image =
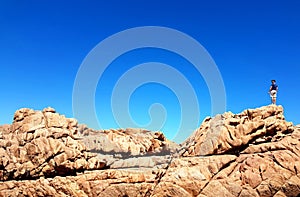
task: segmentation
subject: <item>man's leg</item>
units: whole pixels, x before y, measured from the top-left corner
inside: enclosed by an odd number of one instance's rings
[[[273,97],[271,97],[271,104],[273,104]]]
[[[274,103],[276,106],[276,101],[277,97],[275,97],[274,99]]]

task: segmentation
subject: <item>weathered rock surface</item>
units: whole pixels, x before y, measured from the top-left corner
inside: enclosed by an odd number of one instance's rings
[[[151,132],[147,130],[141,129],[135,129],[131,128],[125,129],[118,129],[104,130],[96,131],[88,128],[84,125],[79,125],[79,133],[82,137],[82,140],[86,146],[90,151],[98,154],[98,158],[105,160],[110,167],[111,168],[139,167],[151,167],[160,166],[161,164],[168,163],[171,159],[170,155],[174,153],[179,149],[179,145],[166,139],[162,132]]]
[[[12,180],[35,179],[41,177],[50,177],[74,174],[78,171],[87,170],[102,169],[106,163],[98,159],[96,154],[90,153],[82,142],[78,140],[77,131],[77,121],[74,119],[69,119],[56,113],[54,109],[50,108],[47,108],[42,111],[36,111],[24,108],[17,111],[14,116],[14,121],[10,128],[6,127],[1,129],[0,150],[0,180]]]
[[[83,174],[79,174],[76,176],[70,176],[64,177],[58,176],[54,178],[41,178],[37,180],[19,181],[7,181],[0,184],[0,195],[5,196],[77,196],[99,196],[103,197],[124,196],[150,196],[154,188],[157,177],[161,174],[163,170],[142,170],[138,171],[130,170],[111,170],[107,170],[87,172]]]
[[[248,196],[299,196],[300,192],[300,176],[299,172],[300,162],[299,158],[300,154],[300,130],[296,128],[293,132],[279,138],[275,135],[272,142],[266,142],[252,146],[252,144],[237,155],[229,154],[195,157],[197,156],[179,158],[173,161],[170,165],[164,177],[163,177],[153,193],[156,196]]]
[[[83,125],[80,125],[79,133],[84,136],[83,141],[86,145],[91,151],[105,154],[109,153],[112,154],[121,155],[121,157],[126,157],[126,155],[134,156],[139,155],[153,154],[168,155],[177,151],[178,146],[177,144],[166,139],[162,132],[151,132],[147,130],[130,128],[124,129],[119,129],[103,130],[97,131],[90,129]]]
[[[190,138],[186,140],[185,145],[189,149],[183,154],[187,156],[202,155],[208,155],[235,152],[240,152],[242,148],[251,144],[267,142],[271,140],[273,135],[282,135],[290,133],[293,131],[293,124],[285,121],[283,114],[283,108],[280,106],[272,105],[252,110],[250,109],[246,110],[239,114],[233,114],[229,112],[217,116],[213,118],[206,118],[201,126]]]
[[[0,179],[0,196],[149,196],[199,196],[300,196],[300,127],[285,121],[282,106],[266,106],[256,109],[250,109],[235,115],[229,112],[204,120],[202,125],[184,143],[179,146],[167,140],[162,133],[136,129],[126,129],[95,131],[77,123],[74,119],[69,119],[56,113],[54,109],[48,108],[41,112],[28,109],[22,109],[16,112],[13,124],[0,127]]]

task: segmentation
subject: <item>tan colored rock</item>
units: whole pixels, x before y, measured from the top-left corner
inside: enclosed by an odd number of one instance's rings
[[[287,135],[275,143],[282,144],[282,146],[290,146],[283,149],[273,149],[268,151],[251,153],[243,153],[238,156],[230,155],[219,155],[196,157],[188,157],[175,159],[169,166],[166,172],[153,192],[154,196],[179,196],[183,195],[188,196],[272,196],[299,196],[300,192],[299,158],[298,152],[300,145],[299,137],[300,131],[296,130],[292,133]],[[297,138],[298,143],[294,143]],[[262,146],[262,144],[255,146]]]
[[[72,176],[62,177],[58,176],[54,178],[40,178],[36,180],[24,181],[5,181],[0,184],[0,195],[5,196],[17,196],[21,194],[23,195],[38,196],[100,196],[150,196],[155,185],[156,177],[161,173],[161,170],[145,170],[141,171],[131,170],[107,170],[103,171],[99,171],[87,172],[83,174],[79,174],[76,176]]]
[[[105,162],[99,159],[93,160],[90,158],[98,156],[96,154],[88,153],[84,143],[78,140],[77,131],[77,122],[72,119],[68,119],[56,113],[54,109],[50,108],[44,109],[43,112],[24,108],[17,111],[14,117],[14,121],[8,133],[7,125],[4,133],[2,128],[2,137],[0,140],[0,157],[2,160],[2,168],[0,168],[0,180],[27,179],[38,178],[44,176],[48,177],[50,176],[74,174],[75,172],[90,169],[100,169],[105,166]]]
[[[3,125],[0,125],[0,139],[2,139],[2,133],[6,134],[9,133],[10,133],[11,127],[11,125],[7,124]]]
[[[205,119],[199,129],[179,147],[175,144],[167,140],[161,132],[151,132],[140,129],[123,129],[96,131],[79,124],[75,119],[69,119],[56,113],[54,109],[48,107],[41,112],[23,108],[16,112],[13,124],[9,126],[0,127],[0,179],[0,196],[129,196],[196,196],[200,197],[219,196],[300,196],[300,127],[285,121],[282,106],[267,106],[256,109],[250,109],[236,115],[230,112],[211,118]]]
[[[85,144],[88,149],[94,152],[105,154],[115,154],[121,157],[128,157],[128,155],[134,156],[151,154],[152,155],[169,155],[175,152],[179,148],[177,144],[166,139],[162,132],[151,132],[147,130],[141,129],[133,129],[131,128],[127,129],[109,130],[105,130],[95,131],[90,129],[86,129],[84,126],[80,126],[80,130],[79,132],[82,136],[82,140]]]
[[[155,189],[153,193],[157,193],[156,196],[168,196],[170,191],[175,191],[172,196],[179,196],[183,194],[190,196],[197,196],[200,192],[217,173],[225,166],[236,159],[236,156],[230,155],[226,155],[222,156],[198,157],[191,157],[174,159],[170,164],[166,173],[160,180],[160,182]]]
[[[166,168],[170,162],[172,158],[170,155],[162,156],[154,156],[156,155],[152,156],[132,157],[129,158],[116,160],[111,164],[108,166],[112,169],[125,168]]]
[[[218,115],[213,118],[209,118],[204,121],[200,128],[196,130],[192,136],[183,143],[183,145],[189,148],[183,153],[186,156],[219,154],[240,151],[240,147],[244,146],[258,139],[260,143],[263,141],[267,141],[272,138],[273,135],[280,133],[290,133],[293,131],[293,127],[292,123],[286,122],[283,115],[283,108],[280,106],[271,105],[255,109],[246,110],[239,114],[234,115],[230,111],[222,115]]]

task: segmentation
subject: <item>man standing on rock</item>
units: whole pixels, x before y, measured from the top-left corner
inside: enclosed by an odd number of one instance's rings
[[[269,92],[271,99],[272,104],[276,104],[277,93],[278,91],[278,85],[276,84],[276,80],[271,80],[271,84],[272,83],[270,87]]]

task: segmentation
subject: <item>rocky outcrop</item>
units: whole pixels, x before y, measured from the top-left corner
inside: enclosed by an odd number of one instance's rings
[[[36,180],[20,181],[7,181],[0,184],[0,195],[3,196],[71,196],[99,196],[103,197],[126,196],[150,196],[154,188],[157,177],[162,173],[161,170],[142,170],[138,171],[134,170],[113,170],[110,169],[98,171],[100,170],[86,172],[82,174],[78,174],[77,176],[65,176],[67,177],[58,176],[54,178],[41,178]]]
[[[79,136],[77,136],[77,121],[74,119],[69,119],[56,113],[54,109],[50,108],[47,108],[42,111],[36,111],[24,108],[17,111],[14,116],[14,121],[10,128],[6,127],[1,129],[0,150],[0,180],[11,180],[36,179],[40,177],[50,177],[72,175],[76,174],[77,171],[101,169],[105,167],[105,163],[97,158],[97,154],[90,153],[82,142],[78,140]]]
[[[150,154],[155,155],[169,155],[177,151],[179,146],[173,142],[166,139],[162,132],[151,132],[147,130],[143,129],[137,129],[131,128],[123,129],[119,129],[103,130],[97,131],[90,129],[83,125],[80,125],[79,133],[84,136],[83,141],[89,149],[94,152],[105,154],[109,153],[111,155],[118,155],[121,157],[142,155],[146,155]]]
[[[167,140],[161,132],[152,132],[140,129],[124,129],[97,131],[90,129],[83,125],[78,125],[75,119],[69,119],[56,113],[54,109],[48,108],[41,112],[28,109],[22,109],[16,112],[13,124],[0,127],[1,160],[0,165],[0,196],[149,196],[196,196],[200,197],[209,196],[300,196],[300,128],[285,121],[282,107],[272,105],[254,109],[248,109],[239,114],[225,113],[212,118],[205,119],[200,127],[182,145],[177,145]]]
[[[284,196],[299,196],[300,192],[300,162],[299,158],[300,154],[300,130],[296,129],[292,132],[285,135],[280,135],[280,139],[274,135],[272,142],[265,142],[258,144],[251,144],[237,155],[233,154],[225,154],[206,156],[196,156],[182,157],[175,160],[171,163],[165,175],[156,188],[160,188],[153,192],[156,196],[196,196],[200,197],[209,196]]]
[[[81,136],[81,140],[91,152],[96,153],[98,158],[105,161],[109,168],[136,168],[140,167],[147,168],[162,168],[171,161],[171,155],[179,150],[179,145],[166,139],[162,132],[153,132],[143,129],[133,129],[135,128],[120,129],[100,130],[98,131],[88,128],[84,125],[79,125],[78,132]]]
[[[268,142],[276,140],[276,138],[292,132],[293,130],[293,124],[285,121],[283,114],[283,108],[280,106],[271,105],[256,109],[248,109],[239,114],[234,114],[230,112],[219,115],[213,118],[209,118],[205,119],[200,128],[196,130],[192,136],[184,143],[186,148],[188,147],[187,151],[183,154],[184,156],[207,155],[240,152],[246,147],[251,144],[254,144]]]
[[[125,129],[118,129],[104,130],[96,131],[88,128],[84,125],[79,125],[79,132],[82,136],[82,141],[91,152],[97,153],[99,159],[105,160],[110,168],[126,168],[147,167],[152,168],[154,167],[159,168],[163,165],[170,162],[171,158],[171,154],[175,153],[179,149],[179,145],[166,139],[162,132],[151,132],[147,130],[141,129],[135,129],[131,128]]]

